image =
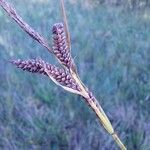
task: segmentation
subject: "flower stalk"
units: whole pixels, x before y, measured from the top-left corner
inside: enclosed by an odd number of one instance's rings
[[[104,111],[101,106],[98,102],[96,98],[94,97],[90,91],[86,90],[86,88],[81,81],[78,76],[75,72],[72,72],[72,75],[75,80],[79,85],[79,86],[82,90],[80,94],[86,101],[91,108],[96,114],[100,122],[108,133],[112,136],[114,140],[120,148],[122,150],[127,150],[127,149],[122,142],[114,130],[113,127]]]

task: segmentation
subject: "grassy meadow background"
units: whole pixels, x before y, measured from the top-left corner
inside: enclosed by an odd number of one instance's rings
[[[80,77],[84,82],[94,93],[110,119],[115,129],[129,150],[150,150],[150,1],[143,0],[98,0],[65,0],[72,44],[72,54],[77,65]],[[99,123],[94,113],[90,110],[81,97],[68,93],[56,85],[47,77],[22,71],[11,65],[7,60],[16,59],[28,59],[40,57],[49,62],[58,65],[56,59],[47,51],[20,29],[16,23],[0,8],[0,149],[5,150],[117,150],[118,148],[112,139],[105,131]],[[54,23],[62,21],[58,0],[7,0],[13,4],[18,12],[31,26],[48,39],[51,45],[51,29]]]

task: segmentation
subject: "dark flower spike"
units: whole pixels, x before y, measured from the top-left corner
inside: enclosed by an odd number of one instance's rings
[[[25,71],[32,72],[33,73],[37,73],[47,75],[45,71],[44,70],[43,63],[45,63],[43,60],[39,59],[34,60],[34,59],[25,60],[25,61],[19,59],[17,60],[12,60],[9,62],[15,65],[19,68]]]
[[[52,64],[47,63],[41,59],[32,59],[30,60],[24,60],[26,61],[18,60],[14,60],[10,61],[11,63],[15,65],[19,68],[25,71],[31,72],[33,73],[37,73],[49,76],[56,84],[61,86],[62,87],[66,90],[71,92],[79,94],[81,90],[76,82],[72,77],[69,72],[62,68],[57,67],[54,65],[50,65]]]
[[[66,39],[66,35],[64,29],[64,27],[62,23],[58,23],[54,24],[54,25],[52,29],[53,37],[53,46],[52,48],[53,52],[61,63],[69,69],[73,66],[74,66],[74,62],[71,56],[70,50],[67,43]]]

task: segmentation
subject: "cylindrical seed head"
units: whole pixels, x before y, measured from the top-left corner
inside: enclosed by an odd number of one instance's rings
[[[69,50],[68,43],[66,41],[66,37],[63,24],[61,23],[58,23],[54,24],[54,25],[52,29],[53,37],[53,52],[63,65],[64,65],[68,68],[71,68],[72,67],[74,63],[72,58],[71,57],[70,48]]]

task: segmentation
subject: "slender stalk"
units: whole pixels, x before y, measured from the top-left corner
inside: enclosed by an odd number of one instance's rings
[[[115,132],[108,118],[104,112],[104,111],[101,112],[97,107],[95,103],[92,101],[88,103],[93,110],[97,115],[101,123],[109,134],[111,135],[117,144],[120,148],[122,150],[126,150],[126,148],[119,138],[117,134]]]
[[[69,49],[71,50],[71,43],[69,29],[67,19],[66,13],[64,5],[64,0],[60,0],[61,4],[61,8],[63,19],[65,29],[67,42],[68,44]]]
[[[123,143],[121,141],[116,133],[112,134],[113,139],[114,139],[120,148],[122,150],[127,150]]]
[[[89,96],[89,92],[86,89],[86,87],[81,81],[79,77],[75,72],[71,71],[72,75],[73,78],[75,79],[82,91],[81,94],[91,108],[96,114],[100,121],[100,122],[106,130],[113,138],[114,140],[120,148],[122,150],[127,150],[126,148],[114,130],[113,127],[110,122],[107,116],[101,106],[93,95],[92,97]]]

